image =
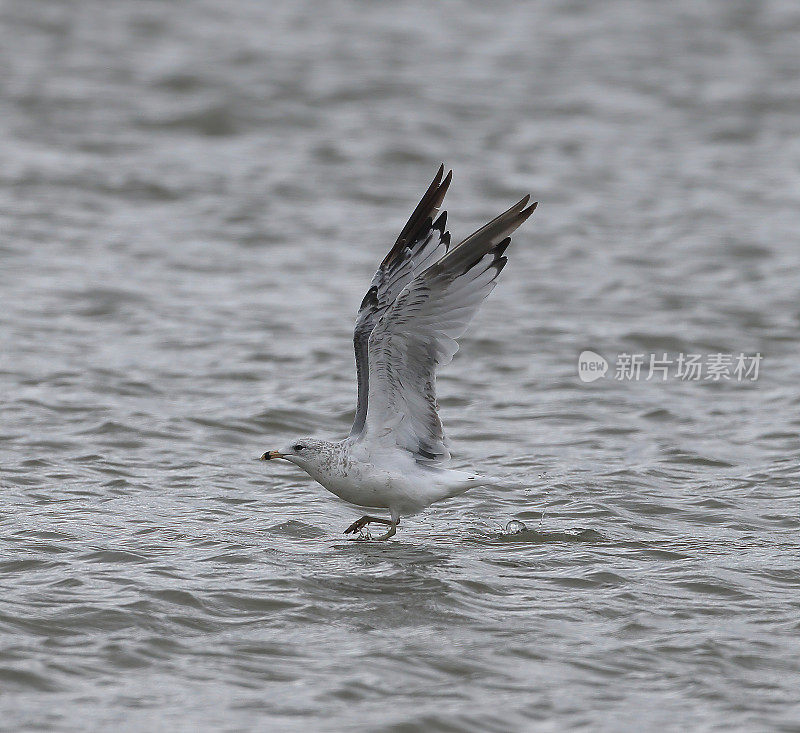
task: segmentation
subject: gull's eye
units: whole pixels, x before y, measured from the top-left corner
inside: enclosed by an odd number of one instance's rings
[[[305,447],[301,444],[297,444],[293,446],[293,450],[296,452],[299,452],[303,450],[304,448]]]

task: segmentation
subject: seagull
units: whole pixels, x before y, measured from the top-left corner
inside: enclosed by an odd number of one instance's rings
[[[454,247],[446,228],[447,212],[438,213],[453,176],[442,165],[394,244],[381,263],[358,310],[354,332],[354,344],[358,388],[356,413],[349,437],[337,442],[308,438],[295,439],[282,449],[264,452],[260,460],[283,459],[297,466],[334,495],[360,508],[387,509],[390,519],[366,514],[343,531],[360,537],[370,522],[389,526],[376,540],[386,540],[394,536],[401,517],[417,514],[433,503],[459,495],[474,486],[498,485],[498,479],[448,468],[450,454],[438,410],[435,388],[436,369],[450,362],[458,348],[457,343],[506,264],[505,253],[514,231],[536,210],[528,195]]]

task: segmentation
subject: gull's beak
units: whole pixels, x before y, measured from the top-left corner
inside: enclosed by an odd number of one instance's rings
[[[268,451],[263,454],[259,459],[265,461],[273,459],[282,458],[284,455],[277,451]]]

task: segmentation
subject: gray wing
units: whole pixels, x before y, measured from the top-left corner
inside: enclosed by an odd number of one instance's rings
[[[534,211],[536,202],[529,206],[527,197],[443,255],[440,259],[416,275],[402,290],[394,302],[379,318],[368,339],[369,373],[368,413],[362,439],[371,443],[408,450],[419,462],[434,464],[446,461],[450,456],[437,409],[435,379],[437,367],[449,363],[458,348],[456,339],[462,335],[482,302],[495,286],[497,277],[507,262],[504,252],[510,243],[510,236]]]
[[[358,384],[358,398],[356,414],[350,435],[354,437],[362,433],[366,421],[369,383],[368,346],[370,334],[383,313],[392,305],[399,294],[415,275],[439,259],[449,249],[450,235],[446,230],[446,211],[436,218],[452,178],[452,170],[445,177],[443,164],[389,252],[381,263],[359,308],[354,331],[354,344]]]

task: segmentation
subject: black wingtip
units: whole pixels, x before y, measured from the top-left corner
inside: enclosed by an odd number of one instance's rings
[[[535,211],[538,205],[537,200],[529,204],[531,198],[531,194],[526,194],[523,198],[510,208],[509,211],[517,210],[517,215],[522,218],[523,221]]]
[[[444,173],[444,166],[445,165],[441,164],[429,186],[426,195],[430,195],[430,193],[438,187],[443,177]]]
[[[495,246],[494,250],[493,250],[496,258],[501,258],[510,244],[511,242],[511,236],[507,237]]]
[[[444,171],[444,164],[442,163],[436,175],[406,224],[392,248],[381,263],[381,267],[387,266],[412,242],[419,236],[421,231],[431,224],[438,212],[452,179],[452,170],[443,179]]]
[[[451,170],[453,169],[449,170],[446,176],[444,177],[443,184],[445,187],[445,191],[452,181],[453,171]],[[443,166],[442,169],[440,170],[443,170]]]

